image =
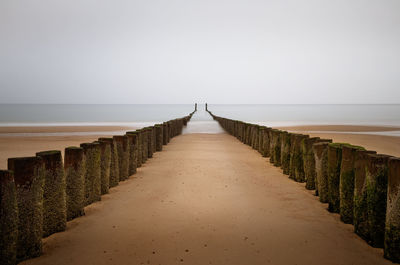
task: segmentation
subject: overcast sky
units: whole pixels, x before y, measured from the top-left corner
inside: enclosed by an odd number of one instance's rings
[[[128,0],[0,0],[0,103],[190,103],[195,102],[228,103],[400,103],[400,0],[302,0],[197,0],[144,0],[140,1]]]

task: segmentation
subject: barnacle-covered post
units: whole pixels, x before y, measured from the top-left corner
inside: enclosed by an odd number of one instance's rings
[[[4,170],[0,170],[0,211],[1,215],[0,222],[0,264],[9,265],[15,265],[16,263],[17,244],[18,234],[18,218],[17,197],[13,173],[12,171]]]
[[[50,151],[39,152],[35,155],[42,158],[44,163],[44,184],[43,207],[43,238],[57,232],[65,231],[66,227],[66,183],[62,158],[61,151],[55,150]]]
[[[119,182],[119,163],[117,147],[116,143],[113,138],[99,138],[98,141],[101,142],[108,142],[110,146],[110,165],[109,184],[109,188],[117,186]]]
[[[85,157],[85,205],[88,205],[96,201],[101,201],[101,176],[100,153],[100,143],[83,143],[79,146],[83,148]]]
[[[84,152],[83,148],[79,147],[68,147],[65,149],[64,162],[64,168],[66,180],[66,196],[67,216],[67,220],[71,220],[77,217],[84,215],[85,197],[85,159]]]
[[[125,135],[116,135],[118,136],[113,136],[113,138],[115,142],[118,156],[119,168],[119,181],[121,181],[125,180],[129,178],[129,154],[128,141],[128,137]]]
[[[14,172],[14,179],[16,187],[18,214],[18,228],[17,251],[17,261],[19,261],[40,256],[42,251],[43,221],[43,196],[44,174],[44,165],[42,157],[24,157],[20,158],[8,158],[8,169]]]
[[[384,256],[388,259],[394,262],[400,263],[400,158],[390,158],[389,161],[388,181],[387,200],[387,209],[386,218],[385,233]]]

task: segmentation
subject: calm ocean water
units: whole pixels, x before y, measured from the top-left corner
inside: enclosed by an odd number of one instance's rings
[[[79,125],[119,125],[140,127],[184,116],[194,110],[194,104],[170,105],[99,105],[91,104],[86,105],[48,104],[44,105],[22,104],[0,104],[0,126],[24,126]],[[228,105],[208,104],[209,108],[214,114],[235,119],[271,126],[326,124],[382,125],[391,126],[400,126],[400,105]],[[203,104],[198,104],[198,111],[193,117],[189,127],[185,131],[186,133],[195,132],[221,132],[220,128],[213,123],[211,117],[205,112]]]

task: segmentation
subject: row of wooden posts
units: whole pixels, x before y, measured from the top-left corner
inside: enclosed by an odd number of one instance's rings
[[[305,189],[314,190],[320,201],[328,204],[328,211],[340,214],[340,219],[345,223],[354,224],[354,232],[366,241],[371,246],[384,249],[384,257],[394,262],[400,263],[400,158],[379,154],[374,151],[369,151],[362,147],[343,143],[333,143],[331,139],[323,139],[307,135],[294,133],[216,116],[209,112],[212,117],[229,133],[244,143],[257,150],[264,157],[268,157],[272,164],[283,169],[283,173],[298,182],[305,182]]]
[[[0,170],[0,265],[13,265],[20,261],[42,255],[42,238],[66,229],[66,222],[75,218],[84,215],[84,207],[94,202],[101,200],[101,195],[108,193],[110,188],[117,186],[119,182],[128,179],[147,159],[152,157],[154,152],[162,151],[163,145],[167,145],[171,138],[180,134],[192,116],[194,112],[187,116],[152,126],[109,138],[100,138],[96,141],[91,143],[83,143],[78,147],[69,147],[65,149],[63,164],[61,151],[52,151],[38,152],[35,157],[8,158],[8,170]]]

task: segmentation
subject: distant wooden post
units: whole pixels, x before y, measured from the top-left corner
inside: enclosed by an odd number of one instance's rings
[[[319,197],[319,200],[324,203],[328,202],[328,176],[327,167],[328,155],[327,157],[328,149],[328,144],[330,143],[324,142],[320,142],[322,143],[317,143],[313,144],[313,149],[315,157],[316,180],[315,187],[316,185],[316,195],[320,196]]]
[[[100,147],[100,143],[83,143],[79,146],[83,148],[85,157],[85,205],[88,205],[96,201],[101,201],[101,182]]]
[[[8,169],[14,172],[14,179],[16,187],[18,211],[18,229],[17,252],[17,261],[19,261],[40,256],[42,251],[43,221],[43,196],[44,174],[44,163],[42,157],[25,157],[21,158],[8,158]]]
[[[394,262],[400,263],[400,158],[390,158],[389,161],[388,182],[387,207],[386,220],[385,233],[384,256],[388,259]]]
[[[284,174],[288,175],[290,171],[290,145],[291,133],[289,133],[286,131],[282,131],[281,134],[281,167],[283,171]]]
[[[62,158],[61,151],[55,150],[53,151],[47,151],[35,153],[35,154],[43,159],[45,171],[44,177],[44,188],[43,211],[43,237],[46,237],[57,232],[65,231],[66,227],[66,183]]]
[[[292,135],[290,145],[291,143],[290,158],[290,172],[289,174],[291,178],[298,182],[305,182],[304,165],[302,152],[302,148],[301,144],[303,139],[309,137],[308,135],[298,134],[294,134]]]
[[[163,126],[162,124],[158,124],[155,126],[156,130],[156,151],[162,151],[163,141]]]
[[[12,171],[0,170],[0,210],[1,214],[0,223],[0,264],[9,265],[15,265],[16,263],[17,248],[18,232],[18,218],[17,197],[15,185],[14,178]]]
[[[163,125],[163,145],[167,145],[168,143],[168,123],[164,122]]]
[[[85,195],[85,159],[84,152],[83,148],[77,147],[69,147],[65,149],[64,165],[64,169],[66,177],[66,196],[67,216],[67,220],[71,220],[77,217],[84,215]]]

